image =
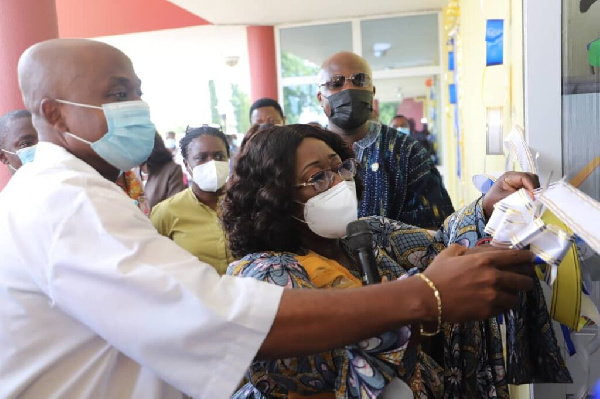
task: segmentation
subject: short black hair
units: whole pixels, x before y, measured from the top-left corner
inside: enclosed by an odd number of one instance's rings
[[[295,183],[296,151],[301,142],[308,137],[319,139],[324,142],[344,160],[354,157],[354,152],[337,134],[314,126],[297,124],[293,125],[268,127],[264,130],[258,129],[246,142],[240,150],[234,169],[221,203],[221,221],[234,257],[242,257],[250,253],[269,251],[287,251],[297,253],[301,252],[300,231],[297,221],[292,217],[297,209]],[[362,184],[359,173],[355,178],[358,198],[362,193]]]
[[[250,121],[253,111],[259,108],[268,107],[272,107],[276,109],[283,119],[285,117],[284,116],[282,108],[279,103],[275,100],[271,98],[266,98],[266,97],[255,101],[250,107],[249,116]]]
[[[222,140],[225,145],[228,159],[230,156],[230,147],[227,138],[220,128],[213,127],[206,125],[198,127],[188,127],[186,130],[185,136],[181,139],[179,144],[181,152],[183,158],[187,160],[187,148],[191,141],[199,137],[204,135],[208,135],[216,137]]]
[[[401,118],[405,119],[408,123],[408,118],[402,114],[396,114],[390,121],[390,122],[394,120],[394,119]]]
[[[1,116],[0,117],[0,146],[4,146],[4,141],[6,136],[8,125],[12,121],[23,118],[31,118],[32,116],[28,110],[23,109],[21,110],[14,110],[7,113]]]

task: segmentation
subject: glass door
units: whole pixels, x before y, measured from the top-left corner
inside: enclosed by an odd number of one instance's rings
[[[524,0],[525,40],[525,79],[526,129],[530,146],[541,155],[540,170],[543,180],[552,171],[595,199],[600,201],[600,0]],[[600,379],[600,339],[597,326],[592,326],[572,335],[577,353],[571,356],[565,348],[563,354],[573,378],[573,384],[560,385],[546,384],[533,385],[534,398],[587,398],[593,385]],[[600,257],[595,256],[583,262],[582,273],[587,288],[596,304],[600,304]],[[562,334],[557,330],[558,339],[562,341]]]

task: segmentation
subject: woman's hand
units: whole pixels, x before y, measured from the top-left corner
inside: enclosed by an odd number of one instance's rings
[[[531,173],[521,172],[506,172],[497,180],[484,197],[483,202],[483,208],[486,218],[490,217],[493,211],[494,204],[522,188],[527,189],[533,198],[533,191],[540,186],[539,179],[537,175]]]
[[[531,252],[524,250],[507,250],[490,247],[479,247],[472,249],[453,244],[438,255],[424,273],[434,283],[440,294],[442,305],[442,317],[444,321],[459,322],[470,320],[482,320],[499,314],[514,307],[517,303],[519,291],[531,290],[533,286],[532,272],[530,267],[533,257]],[[433,292],[429,292],[431,300],[428,306],[437,307]],[[422,289],[432,291],[424,282]]]

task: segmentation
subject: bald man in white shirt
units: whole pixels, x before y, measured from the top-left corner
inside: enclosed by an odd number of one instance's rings
[[[40,139],[35,161],[24,166],[0,194],[0,382],[0,397],[123,398],[181,398],[181,392],[194,397],[217,399],[230,396],[253,357],[280,358],[321,351],[365,339],[377,333],[413,323],[436,322],[439,314],[436,300],[428,284],[416,277],[368,288],[349,290],[291,290],[247,279],[218,275],[214,270],[156,232],[149,221],[113,182],[120,172],[118,167],[86,142],[95,143],[110,132],[103,109],[90,108],[123,101],[125,106],[141,98],[140,82],[129,59],[120,51],[103,43],[76,39],[58,39],[37,44],[26,51],[19,61],[19,82],[26,106],[31,112]],[[528,251],[488,251],[473,253],[456,246],[442,252],[425,273],[437,287],[444,302],[443,320],[456,321],[485,318],[515,305],[518,289],[532,289],[532,279],[522,274],[532,257]],[[461,282],[464,273],[474,276],[477,283]]]

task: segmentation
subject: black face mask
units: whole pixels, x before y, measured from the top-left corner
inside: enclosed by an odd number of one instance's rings
[[[364,124],[370,117],[373,107],[373,92],[369,90],[349,89],[338,92],[328,97],[323,96],[329,101],[331,110],[330,121],[337,126],[343,129],[353,130]]]

